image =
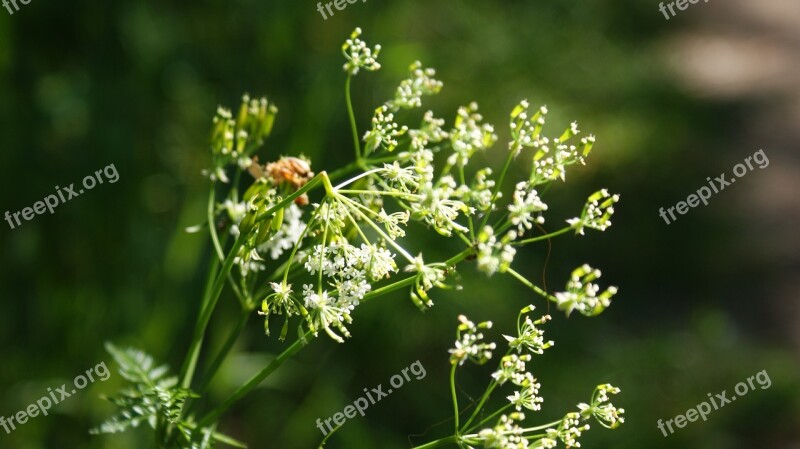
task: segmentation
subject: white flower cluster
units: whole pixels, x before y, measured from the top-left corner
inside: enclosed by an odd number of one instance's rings
[[[510,266],[516,253],[516,249],[511,244],[517,237],[517,232],[513,230],[508,231],[499,241],[494,234],[494,230],[489,226],[485,226],[478,236],[477,253],[477,268],[490,276],[498,272],[504,273]]]
[[[481,123],[483,119],[482,115],[478,113],[478,103],[472,102],[468,106],[459,108],[457,114],[454,124],[454,128],[450,131],[449,135],[453,153],[448,159],[448,164],[452,166],[466,166],[471,156],[478,150],[484,150],[492,146],[498,138],[494,131],[493,125],[486,123]]]
[[[411,294],[412,301],[422,310],[432,307],[433,302],[426,293],[435,287],[444,287],[444,283],[446,276],[446,272],[447,268],[445,264],[441,263],[426,264],[423,260],[422,255],[418,255],[411,264],[405,267],[404,271],[417,273],[415,280],[415,287]]]
[[[342,51],[344,56],[347,61],[342,68],[350,75],[356,75],[362,68],[368,71],[374,71],[379,70],[381,66],[377,61],[381,46],[377,45],[370,49],[365,42],[358,38],[362,32],[360,28],[356,28],[342,46]]]
[[[501,385],[510,380],[515,385],[521,385],[527,380],[533,376],[526,371],[526,362],[531,361],[531,354],[525,354],[521,355],[513,354],[502,357],[499,368],[492,375],[496,382]]]
[[[544,324],[552,319],[550,315],[545,315],[537,320],[533,321],[527,313],[535,309],[535,305],[530,305],[522,310],[518,318],[517,329],[518,335],[515,337],[504,335],[504,337],[508,342],[510,348],[521,352],[525,349],[532,353],[539,354],[543,354],[543,351],[553,346],[554,342],[552,340],[544,341],[544,330],[538,328],[535,326]],[[524,315],[524,321],[521,319]]]
[[[598,285],[592,282],[601,276],[601,271],[585,264],[573,271],[569,280],[566,285],[566,291],[554,294],[557,301],[558,308],[565,311],[568,316],[575,310],[586,316],[596,316],[604,310],[610,305],[611,299],[618,291],[617,287],[611,286],[598,295],[600,289]]]
[[[620,195],[617,194],[611,195],[605,188],[589,196],[580,217],[566,220],[579,234],[584,235],[584,228],[589,228],[604,231],[611,225],[611,217],[614,213],[614,209],[613,205],[619,201]]]
[[[496,348],[496,343],[486,343],[482,342],[484,336],[480,329],[489,329],[493,326],[490,321],[478,323],[477,325],[468,319],[463,314],[458,317],[460,324],[457,329],[457,340],[454,348],[449,350],[451,364],[455,364],[462,365],[468,359],[477,364],[482,365],[492,358],[492,353]]]
[[[408,132],[411,139],[410,147],[414,151],[419,151],[425,149],[429,143],[436,143],[440,142],[448,137],[448,133],[442,129],[445,124],[445,119],[435,118],[432,111],[426,111],[423,117],[422,123],[419,129],[413,129]]]
[[[517,227],[518,231],[521,234],[533,228],[534,223],[539,224],[543,224],[545,220],[543,216],[539,213],[547,210],[548,206],[540,198],[536,189],[533,189],[528,182],[520,182],[516,185],[511,204],[508,207],[510,222]]]
[[[531,117],[528,110],[531,104],[526,100],[522,100],[511,112],[510,130],[512,136],[512,140],[509,144],[509,149],[514,152],[515,158],[523,147],[539,148],[549,143],[549,140],[540,136],[543,127],[545,123],[545,117],[548,112],[547,106],[541,106]]]
[[[390,152],[398,145],[397,137],[401,136],[408,130],[407,126],[399,126],[394,120],[394,115],[388,106],[382,105],[376,109],[372,121],[372,129],[367,132],[362,139],[365,141],[365,152],[368,154],[381,147]]]
[[[383,168],[376,171],[388,183],[388,187],[397,195],[403,198],[403,207],[407,209],[415,219],[422,221],[430,225],[439,233],[446,236],[451,236],[453,231],[462,232],[468,231],[467,227],[457,222],[459,215],[470,212],[470,209],[461,197],[464,190],[458,190],[455,180],[450,176],[442,177],[437,183],[433,183],[433,167],[431,163],[433,155],[429,149],[420,151],[408,152],[400,155],[405,161],[410,162],[410,166],[402,166],[396,161],[392,164],[385,164]]]
[[[520,390],[515,391],[513,395],[507,396],[507,398],[515,407],[517,411],[521,411],[524,408],[535,411],[541,410],[541,403],[543,402],[543,398],[539,396],[539,389],[541,388],[541,384],[531,377],[526,377],[521,386],[524,387]]]
[[[518,421],[523,421],[525,418],[524,413],[516,412],[508,415],[502,415],[494,428],[483,429],[478,435],[479,439],[482,440],[485,448],[500,449],[525,449],[529,447],[529,442],[524,433],[524,428],[517,424]]]
[[[584,420],[593,416],[605,427],[611,429],[619,427],[624,421],[624,417],[620,416],[625,413],[623,408],[617,408],[609,402],[608,394],[618,394],[620,389],[609,384],[603,384],[596,388],[591,401],[591,405],[583,403],[577,405]]]
[[[580,132],[577,123],[573,122],[567,130],[557,139],[551,139],[540,135],[549,109],[545,106],[540,107],[533,115],[529,115],[529,103],[523,99],[512,112],[510,126],[513,139],[508,148],[516,155],[524,148],[535,148],[529,182],[532,187],[557,179],[565,180],[566,167],[575,163],[585,164],[585,158],[590,152],[595,139],[592,135],[582,139],[580,147],[568,142]]]
[[[553,429],[549,429],[546,431],[547,437],[552,440],[559,439],[569,448],[574,447],[580,447],[581,445],[578,439],[582,434],[584,432],[590,429],[590,424],[581,424],[581,414],[574,412],[567,414],[562,420],[557,430]]]
[[[490,178],[493,172],[491,168],[487,167],[476,172],[470,185],[461,184],[458,188],[458,195],[465,200],[465,202],[478,211],[483,212],[488,212],[494,208],[494,203],[501,195],[499,192],[495,197],[494,192],[496,181]]]
[[[541,144],[534,157],[530,180],[533,185],[541,184],[558,179],[565,180],[566,171],[566,167],[576,163],[585,164],[585,158],[589,153],[595,140],[596,139],[592,136],[581,139],[581,147],[580,151],[575,145],[569,145],[559,140],[555,140],[555,149],[551,155],[549,145],[549,139],[543,137],[540,140]],[[571,128],[568,131],[578,132],[576,123],[573,123]]]
[[[423,95],[433,95],[438,93],[443,86],[442,82],[433,78],[437,72],[432,68],[423,68],[420,61],[416,61],[408,68],[411,73],[411,77],[402,81],[395,94],[395,98],[386,103],[393,110],[397,110],[401,108],[409,109],[421,106],[421,99]]]
[[[397,271],[393,253],[375,245],[362,244],[358,247],[348,243],[342,236],[326,245],[316,245],[306,259],[304,266],[311,275],[319,274],[325,277],[332,291],[324,290],[320,284],[315,290],[314,285],[306,284],[303,288],[304,304],[311,316],[310,326],[313,331],[321,327],[336,341],[343,342],[342,338],[331,330],[331,326],[337,327],[346,338],[350,334],[344,326],[345,322],[350,322],[349,314],[371,288],[371,282],[388,277],[393,272]]]

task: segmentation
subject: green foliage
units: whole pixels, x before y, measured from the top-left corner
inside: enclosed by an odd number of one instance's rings
[[[144,352],[134,348],[121,349],[108,342],[105,347],[119,366],[119,372],[131,385],[114,396],[105,398],[122,410],[118,414],[90,431],[93,434],[122,432],[146,423],[157,432],[165,433],[170,425],[177,429],[177,446],[183,449],[208,449],[213,447],[215,441],[221,441],[236,447],[247,447],[242,444],[211,429],[203,429],[198,432],[195,424],[190,421],[181,419],[187,400],[198,396],[190,390],[178,386],[178,378],[169,374],[169,367],[165,365],[157,366],[152,357]]]

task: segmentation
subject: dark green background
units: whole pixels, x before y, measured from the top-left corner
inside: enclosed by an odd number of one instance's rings
[[[549,136],[558,134],[572,119],[599,138],[588,166],[568,173],[568,181],[547,191],[550,229],[578,212],[588,194],[603,186],[623,195],[610,231],[554,240],[546,270],[546,243],[519,253],[515,266],[525,275],[557,292],[573,268],[586,261],[604,270],[602,283],[621,286],[612,308],[596,319],[557,313],[546,329],[558,345],[531,364],[546,400],[539,421],[552,421],[587,399],[595,384],[608,381],[624,389],[615,402],[627,410],[625,426],[611,433],[596,426],[581,440],[584,448],[787,448],[798,441],[798,257],[796,184],[777,181],[797,179],[795,127],[763,126],[782,99],[777,93],[721,96],[687,88],[669,60],[675,57],[675,35],[704,28],[710,14],[724,16],[725,2],[715,2],[666,22],[654,2],[597,0],[525,1],[369,1],[352,5],[325,21],[311,1],[217,1],[107,2],[34,0],[12,16],[0,11],[0,207],[15,212],[113,162],[121,177],[115,185],[103,185],[18,228],[0,230],[2,300],[0,304],[0,415],[8,416],[102,361],[112,364],[102,342],[139,346],[177,369],[189,342],[210,249],[203,234],[187,235],[182,229],[203,221],[206,184],[199,171],[209,165],[207,134],[216,105],[237,106],[241,94],[266,95],[280,107],[276,128],[260,157],[307,154],[316,170],[340,168],[352,155],[343,96],[341,42],[358,25],[369,43],[382,43],[381,72],[359,74],[353,85],[358,122],[363,130],[377,104],[389,97],[413,59],[437,68],[445,90],[425,104],[451,123],[457,106],[476,100],[488,121],[496,124],[502,140],[484,158],[496,167],[503,159],[508,113],[521,98],[550,106]],[[426,367],[427,378],[409,384],[345,425],[328,448],[400,448],[446,435],[451,426],[446,361],[458,314],[495,322],[497,333],[511,330],[518,309],[531,302],[545,310],[545,302],[507,277],[486,279],[468,264],[462,269],[463,291],[435,292],[436,307],[421,315],[403,292],[359,307],[346,345],[319,339],[223,418],[220,429],[259,448],[311,448],[321,439],[314,420],[328,417],[418,359]],[[0,429],[1,448],[143,448],[151,445],[148,432],[90,438],[86,431],[114,412],[98,395],[112,393],[122,382],[115,372],[109,381],[96,384],[9,435]],[[762,147],[772,162],[668,226],[656,215],[659,207],[672,205]],[[656,420],[670,418],[766,368],[773,387],[756,392],[665,439],[656,428]],[[216,401],[254,372],[283,345],[264,336],[260,320],[254,318],[211,394]],[[226,293],[210,328],[211,345],[218,344],[237,316],[235,300]],[[491,370],[471,367],[460,372],[460,389],[479,395]],[[432,236],[412,243],[432,260],[452,254],[450,244]]]

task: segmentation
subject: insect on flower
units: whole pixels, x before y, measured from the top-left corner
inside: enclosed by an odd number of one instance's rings
[[[253,162],[248,169],[249,173],[255,178],[266,178],[272,181],[273,185],[278,185],[282,183],[287,183],[291,185],[296,189],[300,188],[313,178],[314,174],[311,170],[309,162],[303,159],[292,157],[281,157],[278,161],[268,163],[264,166],[258,165],[258,159],[254,158]],[[294,201],[301,206],[309,204],[307,195],[302,195]]]

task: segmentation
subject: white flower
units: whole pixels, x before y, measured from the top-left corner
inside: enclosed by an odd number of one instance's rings
[[[536,411],[540,410],[543,399],[538,395],[541,384],[531,377],[531,380],[520,390],[515,391],[513,395],[506,397],[510,402],[515,405],[515,407],[519,412],[523,408]]]
[[[347,62],[344,65],[344,70],[351,75],[356,75],[361,68],[370,71],[374,71],[380,69],[380,64],[376,61],[382,47],[378,45],[370,49],[365,42],[358,38],[362,32],[360,28],[356,28],[351,34],[350,38],[346,40],[342,47],[342,51]]]
[[[415,288],[411,293],[411,299],[422,311],[434,305],[427,292],[436,287],[444,287],[444,281],[446,277],[446,265],[442,263],[425,264],[421,254],[414,258],[413,264],[404,267],[404,271],[418,273],[415,280]]]
[[[479,365],[487,362],[492,357],[492,353],[496,348],[495,343],[482,343],[484,336],[479,329],[488,329],[492,327],[492,323],[487,321],[476,325],[471,321],[467,319],[464,315],[460,315],[458,318],[461,323],[458,327],[457,335],[458,339],[455,343],[455,347],[449,350],[451,364],[457,364],[461,365],[468,359]]]
[[[512,200],[512,204],[508,206],[510,222],[516,226],[520,234],[528,230],[532,229],[534,223],[543,224],[545,218],[540,215],[534,217],[534,214],[540,212],[547,210],[548,206],[539,197],[536,189],[529,189],[529,184],[526,182],[519,182],[516,186]]]
[[[565,311],[568,316],[574,309],[587,316],[593,316],[597,315],[610,305],[611,299],[617,292],[617,287],[611,286],[598,295],[600,289],[598,285],[592,282],[601,276],[600,270],[594,269],[590,266],[585,264],[572,272],[570,279],[567,283],[565,292],[561,292],[554,294],[557,301],[558,308]]]
[[[357,255],[363,268],[368,274],[371,279],[375,281],[388,277],[390,273],[398,271],[394,259],[394,254],[386,249],[372,245],[362,244]]]
[[[430,143],[436,143],[440,142],[448,137],[448,133],[442,129],[445,124],[444,119],[435,118],[432,111],[427,111],[423,117],[423,123],[419,129],[412,129],[408,131],[411,141],[410,146],[413,151],[419,151],[424,149]]]
[[[529,447],[529,440],[524,436],[525,431],[523,427],[519,426],[515,421],[523,421],[525,418],[524,414],[518,412],[507,415],[502,415],[498,421],[494,428],[489,428],[481,430],[478,434],[478,438],[483,441],[483,447],[495,449],[525,449]]]
[[[477,268],[490,276],[498,272],[504,272],[510,267],[516,253],[516,249],[509,244],[518,237],[515,231],[509,231],[499,242],[494,234],[494,230],[489,226],[485,226],[478,237],[477,254]]]
[[[351,335],[344,325],[352,321],[350,314],[354,307],[352,304],[340,304],[335,296],[331,295],[325,290],[318,294],[310,284],[305,284],[303,288],[303,294],[305,305],[309,312],[308,320],[309,326],[315,336],[321,327],[331,338],[340,343],[344,342],[343,338],[334,332],[334,328],[338,329],[346,338]]]
[[[385,179],[390,182],[391,186],[396,188],[400,191],[405,192],[411,192],[418,184],[420,178],[418,174],[416,174],[414,167],[401,167],[398,161],[395,161],[391,164],[384,164],[383,170],[381,170],[380,175]]]
[[[376,218],[376,220],[384,225],[391,239],[396,239],[405,236],[405,230],[399,225],[406,225],[410,218],[410,214],[408,211],[396,212],[388,215],[382,207]]]
[[[524,321],[521,321],[522,313],[518,320],[518,337],[512,337],[504,334],[504,338],[508,341],[511,348],[520,352],[524,349],[536,354],[542,354],[544,350],[554,346],[554,341],[544,341],[544,331],[535,326],[546,323],[552,318],[548,315],[544,315],[538,320],[534,321],[526,314]],[[523,313],[533,310],[535,306],[531,305],[523,309]]]
[[[482,117],[478,112],[478,105],[474,102],[466,107],[460,107],[454,124],[454,128],[449,134],[452,147],[454,153],[448,159],[448,165],[454,165],[465,166],[468,162],[470,158],[476,151],[486,149],[493,145],[497,138],[492,125],[488,124],[481,124]]]
[[[384,104],[376,109],[372,121],[372,129],[365,134],[363,138],[365,142],[365,153],[369,154],[379,147],[383,147],[388,151],[392,151],[398,144],[397,138],[405,133],[408,129],[406,125],[400,126],[394,120],[394,116],[389,107]]]
[[[410,203],[411,211],[422,218],[426,222],[434,227],[437,232],[446,236],[450,236],[453,231],[465,232],[469,229],[455,221],[461,213],[466,213],[471,211],[463,201],[453,198],[457,193],[453,188],[444,178],[442,184],[434,188],[429,182],[422,186],[419,193],[420,197],[419,201]]]
[[[612,429],[619,427],[624,421],[624,417],[620,416],[625,413],[624,409],[619,409],[609,402],[608,393],[615,394],[619,393],[620,389],[608,384],[603,384],[596,387],[592,398],[591,405],[583,403],[577,405],[584,420],[593,416],[602,425],[607,428]]]
[[[422,64],[416,60],[409,68],[412,77],[402,81],[395,94],[395,98],[387,103],[390,108],[394,110],[401,108],[408,109],[421,106],[421,97],[424,95],[430,95],[437,94],[441,89],[444,83],[433,78],[436,72],[433,68],[422,68]]]
[[[581,446],[577,439],[581,436],[583,432],[589,430],[590,426],[588,424],[582,425],[580,423],[580,415],[577,413],[569,413],[563,418],[561,423],[557,432],[557,437],[569,447],[579,447]]]
[[[613,205],[619,201],[620,195],[611,195],[605,188],[589,196],[584,207],[581,217],[566,220],[579,234],[584,235],[584,227],[604,231],[612,224],[610,218],[614,213],[614,209]]]
[[[526,373],[526,362],[531,360],[530,354],[518,355],[513,354],[502,357],[499,369],[492,374],[492,377],[501,385],[510,380],[516,385],[521,385],[530,373]]]

